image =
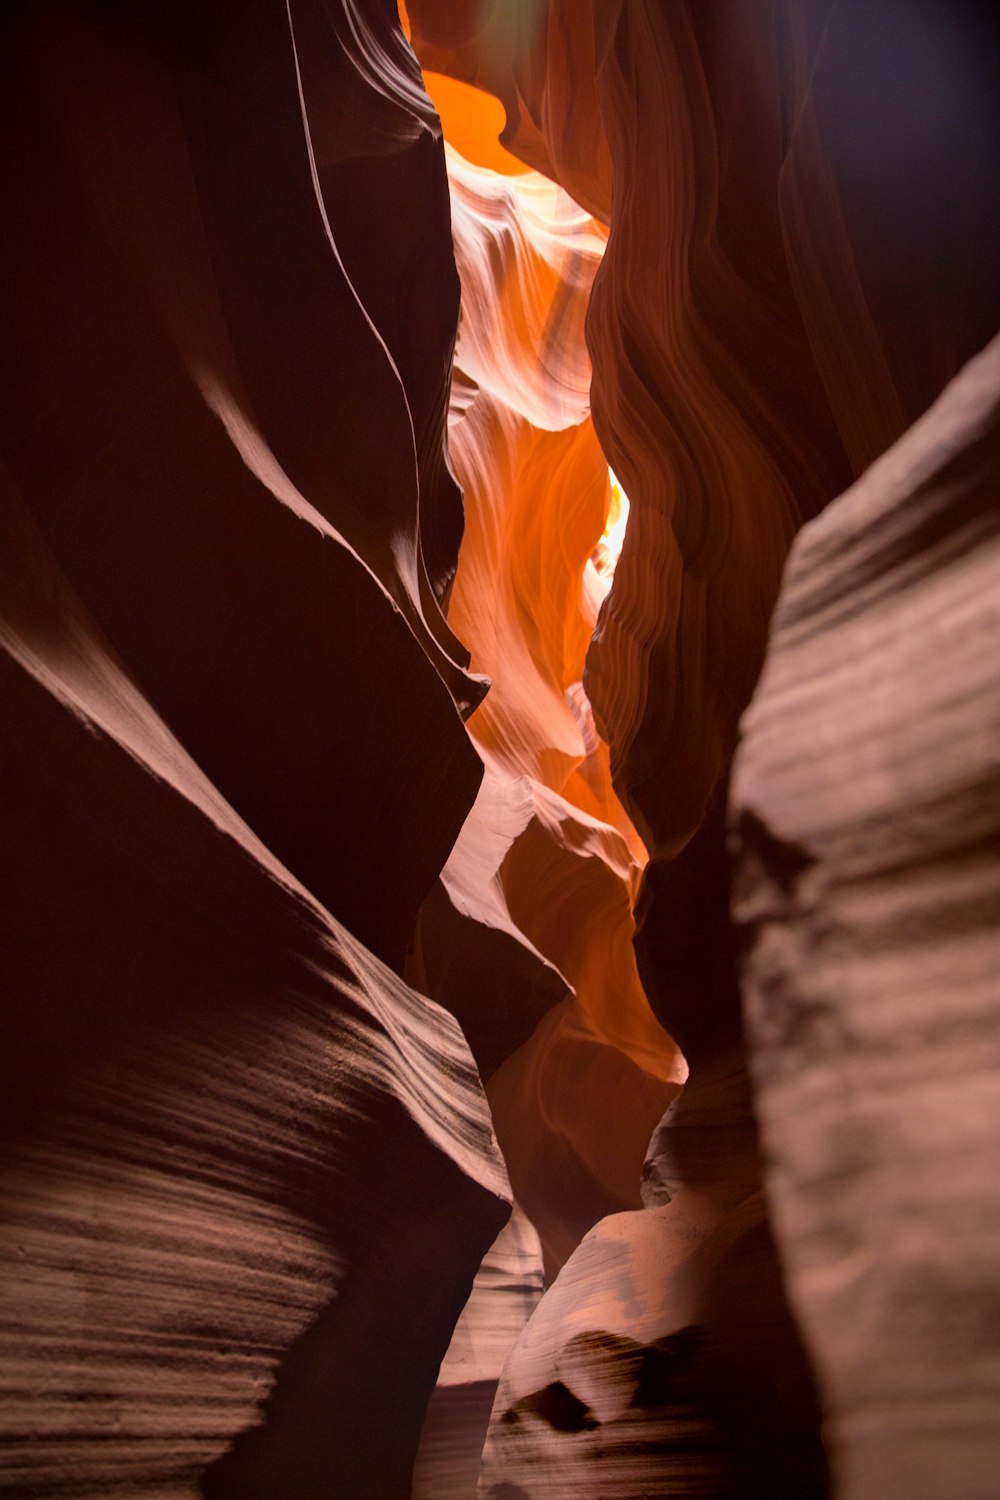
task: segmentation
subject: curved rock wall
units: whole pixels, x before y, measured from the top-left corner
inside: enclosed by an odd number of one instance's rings
[[[4,342],[10,370],[0,416],[4,471],[0,585],[2,816],[5,857],[2,1166],[3,1492],[13,1495],[313,1496],[331,1489],[372,1500],[409,1496],[412,1459],[439,1363],[480,1261],[509,1212],[508,1189],[477,1070],[456,1022],[398,978],[415,918],[476,796],[483,769],[460,719],[483,692],[446,627],[440,604],[454,569],[460,514],[443,447],[444,398],[457,311],[440,139],[404,44],[381,6],[227,5],[10,6],[4,15]],[[355,212],[369,225],[437,201],[421,224],[419,273],[438,289],[422,315],[404,245],[362,284],[353,243],[327,210],[349,159]],[[350,118],[365,134],[340,140],[316,104],[332,73],[351,86]]]
[[[430,73],[427,84],[441,107],[446,138],[463,146],[448,153],[456,253],[463,293],[450,426],[452,458],[465,491],[466,530],[449,610],[450,623],[470,646],[473,669],[491,677],[491,691],[468,725],[487,766],[482,792],[418,924],[407,975],[459,1014],[483,1071],[493,1118],[519,1206],[537,1233],[550,1278],[602,1214],[639,1204],[639,1174],[649,1135],[683,1076],[676,1048],[651,1014],[636,973],[630,903],[646,853],[612,788],[607,748],[599,739],[580,680],[609,561],[601,535],[611,500],[607,465],[590,422],[584,319],[591,284],[606,242],[602,228],[549,181],[522,169],[489,138],[490,116],[474,93]],[[457,1390],[451,1366],[462,1367],[464,1345],[457,1334],[428,1416],[417,1473],[419,1494],[467,1500],[475,1484],[488,1412],[475,1404],[496,1390],[499,1360],[485,1389],[465,1380]],[[504,1357],[521,1327],[506,1327]]]
[[[636,1462],[620,1493],[704,1484],[706,1493],[822,1494],[829,1482],[819,1442],[820,1403],[783,1292],[760,1195],[763,1179],[748,1085],[724,843],[726,784],[740,718],[759,671],[787,550],[798,528],[906,428],[998,324],[995,28],[984,6],[869,6],[849,1],[720,7],[647,3],[456,8],[413,0],[414,41],[433,66],[493,91],[506,107],[505,146],[560,181],[611,224],[588,312],[595,428],[634,505],[613,590],[601,613],[583,681],[610,744],[616,784],[652,856],[637,907],[639,968],[653,1008],[685,1049],[691,1081],[654,1136],[645,1170],[645,1195],[655,1209],[661,1271],[646,1278],[653,1220],[609,1220],[570,1261],[510,1358],[491,1429],[483,1493],[604,1494],[611,1449]],[[635,1345],[676,1338],[670,1379],[655,1402],[631,1396],[617,1349],[634,1336],[613,1303],[595,1294],[604,1264],[610,1283],[647,1287],[650,1312]],[[595,80],[577,79],[575,129],[604,135],[611,178],[601,190],[574,165],[547,104],[590,48]],[[769,1311],[749,1337],[708,1268],[688,1272],[682,1249],[725,1241],[734,1249],[726,1274]],[[598,1384],[613,1390],[621,1374],[621,1410],[586,1393]],[[586,1370],[571,1356],[577,1336],[590,1340]],[[704,1378],[705,1360],[730,1370],[730,1382]],[[669,1410],[670,1389],[685,1391],[683,1409]],[[693,1341],[676,1318],[695,1317]]]
[[[536,1232],[518,1207],[484,1259],[442,1364],[423,1428],[413,1476],[413,1500],[464,1500],[475,1493],[490,1416],[501,1374],[510,1349],[541,1300],[543,1289],[541,1246]]]
[[[757,1101],[770,1163],[769,1184],[791,1292],[823,1381],[827,1440],[838,1471],[838,1496],[869,1500],[882,1495],[981,1497],[992,1492],[1000,1454],[997,1425],[997,1007],[1000,817],[1000,510],[1000,341],[964,369],[929,413],[851,489],[805,530],[792,552],[761,685],[746,718],[734,780],[733,807],[739,850],[735,913],[746,929],[746,1006]]]
[[[471,1057],[453,1019],[407,987],[330,916],[249,830],[164,724],[71,589],[16,492],[5,490],[3,538],[3,843],[17,877],[3,906],[3,939],[16,983],[4,1017],[2,1312],[5,1393],[2,1412],[4,1492],[16,1496],[97,1495],[123,1488],[160,1496],[313,1495],[336,1480],[361,1497],[408,1496],[409,1468],[436,1369],[480,1258],[506,1214],[506,1181]]]
[[[564,183],[577,203],[606,223],[610,215],[611,163],[597,104],[592,0],[552,0],[540,5],[534,0],[460,0],[407,0],[414,47],[425,68],[452,77],[496,97],[504,108],[497,134],[509,152],[547,177]]]
[[[465,491],[466,530],[449,610],[450,623],[470,647],[473,669],[490,677],[492,690],[468,723],[499,797],[526,809],[520,825],[490,866],[508,920],[550,968],[524,989],[524,965],[504,983],[514,998],[497,997],[505,1016],[541,987],[549,1009],[530,1037],[488,1079],[487,1093],[517,1200],[540,1233],[550,1275],[603,1213],[638,1204],[638,1173],[651,1130],[683,1077],[675,1047],[648,1010],[631,951],[631,898],[646,854],[611,787],[607,750],[598,737],[580,680],[594,622],[593,598],[586,585],[610,503],[607,465],[591,427],[584,314],[605,241],[601,227],[538,173],[500,175],[448,150],[456,256],[463,287],[450,441],[452,459]],[[443,878],[461,878],[466,827]],[[487,1002],[476,966],[470,1003],[483,1013]],[[473,120],[466,119],[463,141],[478,156]],[[555,970],[565,984],[559,1004],[549,977]],[[417,936],[433,968],[427,924]],[[581,1093],[593,1102],[581,1112]]]
[[[70,578],[160,711],[220,788],[271,846],[359,936],[398,966],[414,914],[452,845],[482,774],[452,702],[480,689],[443,655],[420,611],[422,596],[410,565],[417,552],[417,484],[412,427],[402,384],[336,254],[313,184],[289,27],[283,9],[258,18],[258,39],[240,48],[224,28],[243,24],[224,10],[218,25],[103,29],[71,9],[61,23],[64,46],[48,49],[44,10],[13,30],[19,62],[5,103],[11,144],[6,189],[15,234],[5,283],[12,357],[26,373],[5,404],[4,433],[9,468]],[[261,140],[267,142],[273,191],[259,180]],[[351,793],[329,795],[323,770]],[[434,380],[441,351],[429,350]]]
[[[605,609],[588,664],[587,689],[610,740],[618,786],[652,853],[673,856],[697,827],[733,751],[738,717],[756,681],[784,557],[795,530],[903,432],[1000,322],[994,251],[1000,220],[995,184],[997,31],[988,7],[973,1],[866,4],[864,0],[781,0],[763,9],[753,0],[722,7],[629,0],[467,5],[411,0],[414,43],[425,65],[489,90],[505,105],[504,143],[612,225],[588,318],[596,430],[634,508],[615,589]],[[605,185],[588,191],[562,143],[571,137]]]

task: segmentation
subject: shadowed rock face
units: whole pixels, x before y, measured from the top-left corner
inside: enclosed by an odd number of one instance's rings
[[[611,742],[617,783],[653,855],[672,855],[696,828],[733,750],[738,715],[753,691],[788,543],[796,529],[901,433],[1000,323],[994,252],[999,210],[991,163],[1000,138],[990,96],[997,75],[986,52],[993,36],[981,7],[885,4],[836,3],[778,4],[764,25],[757,5],[661,7],[653,1],[599,7],[597,87],[615,175],[613,232],[591,304],[587,331],[595,368],[593,403],[597,432],[634,505],[614,590],[589,657],[585,684]]]
[[[499,1379],[511,1347],[541,1299],[543,1288],[542,1254],[538,1235],[518,1207],[484,1259],[442,1365],[424,1426],[413,1476],[413,1500],[444,1500],[475,1494],[483,1447]]]
[[[335,252],[312,180],[291,35],[283,7],[262,5],[251,17],[221,12],[205,35],[173,22],[102,29],[73,10],[60,20],[65,46],[48,47],[44,8],[11,30],[12,85],[4,100],[11,143],[5,190],[16,232],[5,287],[13,358],[24,371],[2,414],[9,470],[68,575],[151,699],[220,788],[282,859],[379,954],[400,964],[412,918],[453,842],[482,774],[445,684],[463,701],[466,675],[446,661],[423,614],[413,430],[403,385]],[[442,353],[434,346],[429,361],[436,380]],[[438,255],[451,262],[443,223]]]
[[[588,420],[584,310],[604,231],[538,178],[509,198],[455,163],[456,231],[468,294],[454,416],[458,460],[472,473],[479,423],[502,431],[470,506],[479,530],[452,605],[477,662],[444,621],[462,523],[443,436],[458,292],[440,130],[400,31],[384,5],[239,7],[19,7],[7,13],[4,193],[12,218],[2,302],[15,369],[0,417],[9,487],[4,606],[6,847],[20,883],[3,916],[14,989],[29,1010],[4,1009],[8,1224],[3,1316],[17,1353],[4,1418],[13,1494],[140,1486],[146,1493],[311,1496],[335,1483],[350,1496],[405,1495],[424,1406],[475,1269],[504,1218],[507,1189],[478,1076],[456,1023],[385,967],[406,970],[456,1011],[484,1072],[500,1071],[554,1005],[558,1023],[502,1082],[504,1129],[556,1264],[605,1210],[635,1202],[645,1139],[676,1088],[677,1052],[655,1024],[634,975],[629,898],[642,848],[615,796],[579,683],[594,616],[583,586],[608,508],[607,470]],[[522,1290],[506,1303],[484,1267],[485,1324],[505,1306],[472,1393],[478,1450],[503,1352],[539,1293],[542,1251],[529,1224],[518,1250]],[[567,1141],[563,1191],[545,1201],[553,1166],[534,1136],[548,1103],[550,1137]],[[569,1077],[581,1057],[603,1110],[581,1124]],[[469,736],[462,724],[487,685],[482,668],[497,672],[497,710]],[[512,233],[504,296],[489,260]],[[489,535],[497,520],[519,547],[510,557]],[[564,934],[575,925],[589,935],[587,963]],[[486,963],[493,992],[470,983]],[[496,484],[502,451],[513,482]]]
[[[482,694],[440,613],[460,529],[443,449],[443,400],[456,311],[440,144],[410,67],[392,114],[413,203],[439,196],[422,230],[421,265],[437,267],[432,317],[390,320],[386,308],[408,307],[406,256],[382,262],[383,301],[370,313],[340,254],[316,183],[302,98],[335,66],[351,75],[355,121],[406,49],[381,8],[352,9],[369,75],[350,74],[344,14],[261,5],[12,7],[4,15],[4,339],[10,367],[0,417],[4,461],[0,593],[4,997],[2,1135],[3,1492],[12,1495],[290,1496],[403,1497],[438,1365],[479,1263],[509,1212],[508,1190],[477,1071],[455,1020],[398,978],[414,919],[475,797],[483,770],[459,717]],[[372,218],[392,188],[392,135],[383,134],[368,177],[354,160],[355,200],[367,194]],[[300,44],[315,71],[300,79]]]
[[[746,929],[745,990],[750,1047],[775,1215],[795,1306],[815,1358],[826,1400],[828,1440],[844,1497],[988,1495],[997,1473],[997,987],[1000,897],[1000,622],[996,613],[1000,581],[1000,342],[967,367],[927,415],[799,538],[790,560],[762,682],[745,722],[732,796],[738,863],[735,913]]]
[[[102,1494],[125,1485],[159,1496],[314,1495],[337,1479],[360,1496],[408,1495],[408,1469],[438,1362],[479,1259],[504,1218],[506,1187],[474,1066],[453,1020],[407,987],[318,905],[225,802],[151,707],[72,591],[14,492],[5,492],[3,542],[3,847],[19,877],[3,906],[3,950],[16,961],[4,1018],[2,1317],[4,1336],[4,1491],[13,1495]]]
[[[412,0],[413,40],[425,65],[487,88],[505,103],[507,148],[548,173],[613,227],[588,314],[595,423],[600,441],[634,506],[615,589],[605,608],[588,663],[587,690],[611,742],[617,784],[653,855],[675,853],[698,825],[733,751],[737,721],[756,680],[785,555],[793,533],[912,423],[1000,323],[994,252],[1000,216],[995,187],[997,27],[986,4],[884,1],[876,13],[862,0],[782,0],[762,15],[755,0],[720,6],[621,0],[595,7],[578,0],[460,5]],[[607,185],[592,203],[560,150],[563,134],[598,141],[587,160],[606,163]],[[573,78],[571,111],[553,104]]]
[[[500,1500],[512,1492],[532,1497],[577,1496],[799,1495],[822,1496],[825,1464],[818,1440],[815,1396],[804,1365],[787,1359],[787,1313],[759,1197],[713,1223],[694,1195],[681,1195],[668,1207],[608,1218],[588,1236],[547,1293],[505,1368],[484,1457],[479,1494]]]

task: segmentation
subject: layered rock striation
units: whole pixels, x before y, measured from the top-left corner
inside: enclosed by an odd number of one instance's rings
[[[996,610],[1000,581],[1000,345],[995,340],[953,383],[925,417],[798,538],[790,560],[762,681],[745,722],[732,795],[738,858],[735,910],[747,942],[745,997],[757,1103],[768,1153],[770,1190],[792,1297],[817,1365],[825,1397],[826,1435],[843,1497],[989,1495],[998,1462],[996,1321],[998,1100],[996,1038],[1000,894],[1000,621]]]
[[[741,715],[755,686],[788,548],[796,532],[913,421],[997,325],[995,33],[985,8],[849,4],[707,7],[640,4],[462,7],[459,18],[432,0],[413,0],[414,41],[434,67],[493,91],[506,107],[505,146],[558,180],[610,224],[608,247],[595,278],[587,319],[595,432],[633,503],[622,557],[589,652],[583,683],[610,747],[616,785],[651,855],[637,909],[639,971],[654,1010],[684,1048],[691,1080],[654,1135],[644,1185],[656,1217],[607,1222],[571,1259],[508,1363],[488,1444],[483,1493],[606,1494],[611,1447],[636,1462],[620,1493],[703,1482],[706,1493],[822,1494],[831,1482],[819,1441],[820,1403],[784,1292],[763,1202],[764,1169],[752,1116],[724,841],[728,773]],[[641,1350],[692,1325],[698,1335],[675,1347],[672,1379],[695,1423],[663,1399],[590,1404],[587,1388],[616,1381],[618,1341],[630,1339],[629,1317],[596,1291],[605,1265],[609,1284],[647,1289],[634,1343]],[[589,183],[559,137],[564,123],[605,142]],[[594,81],[578,75],[572,109],[557,122],[550,105],[582,56],[593,57]],[[726,1301],[730,1281],[767,1312],[751,1336]],[[727,1242],[733,1250],[722,1280],[687,1250]],[[570,1357],[577,1336],[589,1341],[588,1373]],[[660,1467],[642,1468],[643,1433]],[[733,1377],[702,1379],[707,1360]]]
[[[501,171],[474,98],[443,94],[445,131],[458,137],[470,157],[448,148],[455,247],[463,295],[453,390],[449,451],[465,492],[466,528],[448,619],[470,649],[472,669],[491,678],[491,692],[469,721],[469,732],[487,763],[483,792],[418,923],[408,974],[461,1015],[485,1075],[494,1119],[517,1199],[540,1234],[550,1276],[601,1215],[637,1205],[639,1173],[649,1135],[683,1077],[675,1046],[650,1013],[631,950],[631,900],[646,853],[611,786],[609,761],[580,682],[600,594],[601,536],[611,501],[607,464],[589,420],[590,366],[583,332],[589,293],[606,244],[603,229],[559,188],[535,172]],[[594,1102],[581,1113],[581,1090]]]
[[[202,8],[15,6],[4,15],[5,354],[2,579],[4,852],[3,1160],[3,1492],[13,1495],[312,1496],[335,1485],[353,1496],[403,1496],[437,1368],[480,1261],[509,1213],[508,1189],[477,1070],[457,1022],[398,978],[415,917],[454,842],[484,773],[460,718],[483,693],[442,616],[461,525],[444,449],[444,405],[457,304],[438,129],[402,37],[379,6]],[[370,225],[388,220],[438,195],[419,242],[422,274],[438,278],[429,315],[402,293],[413,271],[404,252],[361,285],[356,244],[327,206],[343,190],[335,171],[351,172],[354,211]],[[317,103],[333,75],[352,88],[340,135]]]
[[[6,492],[3,533],[4,851],[18,877],[3,905],[4,950],[17,961],[4,1021],[2,1285],[4,1488],[9,1495],[103,1494],[123,1487],[161,1496],[312,1495],[335,1480],[360,1496],[409,1495],[409,1467],[436,1369],[478,1262],[507,1212],[507,1186],[473,1063],[455,1021],[409,988],[338,923],[252,833],[168,729],[71,589],[17,495]]]

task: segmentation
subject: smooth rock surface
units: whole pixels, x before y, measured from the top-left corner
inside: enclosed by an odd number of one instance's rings
[[[485,1500],[562,1500],[635,1500],[641,1496],[824,1496],[824,1467],[814,1395],[805,1367],[787,1359],[787,1314],[760,1194],[734,1201],[723,1194],[685,1191],[666,1207],[609,1217],[589,1233],[548,1291],[507,1362],[492,1416],[478,1493]]]
[[[532,173],[502,176],[448,151],[456,254],[463,290],[450,428],[451,457],[465,490],[466,530],[449,609],[450,622],[470,647],[472,668],[491,677],[491,692],[468,722],[497,790],[510,806],[532,804],[497,868],[504,913],[521,935],[525,954],[539,954],[571,989],[557,998],[548,978],[526,974],[524,953],[511,976],[520,986],[502,1008],[513,1016],[508,1042],[533,1015],[538,1025],[511,1056],[489,1056],[488,1095],[517,1200],[541,1235],[547,1273],[552,1276],[588,1229],[609,1211],[639,1206],[638,1182],[649,1136],[685,1075],[676,1048],[649,1010],[631,950],[631,902],[646,853],[611,785],[609,760],[580,681],[601,595],[608,587],[602,535],[611,502],[608,470],[589,417],[590,367],[583,335],[587,297],[605,245],[604,230],[559,188]],[[480,982],[478,974],[496,952],[496,917],[484,914],[487,925],[478,965],[463,977],[469,995],[459,1014],[493,1004],[497,970]],[[454,973],[453,950],[436,957],[427,943],[439,895],[424,907],[419,934],[426,974]],[[473,837],[471,827],[460,837],[450,864],[456,874]],[[461,931],[470,959],[477,934],[466,924]],[[485,1023],[468,1021],[474,1039]]]
[[[11,367],[20,371],[0,412],[0,434],[9,471],[73,585],[185,747],[270,848],[360,937],[398,968],[416,910],[445,861],[483,774],[455,707],[478,699],[482,687],[447,658],[420,612],[425,593],[410,563],[419,551],[417,474],[411,418],[401,380],[337,257],[313,178],[286,7],[264,0],[243,17],[223,4],[197,21],[74,7],[59,12],[60,46],[47,45],[55,21],[46,6],[16,8],[6,21],[12,85],[4,94],[3,190],[11,224],[1,296]]]

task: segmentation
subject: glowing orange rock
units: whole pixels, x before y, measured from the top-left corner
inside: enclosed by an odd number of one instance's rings
[[[554,180],[561,181],[585,209],[607,223],[611,204],[611,166],[595,88],[594,23],[591,0],[490,0],[484,4],[455,4],[450,0],[412,0],[408,7],[413,43],[425,69],[445,74],[497,97],[504,109],[499,119],[492,110],[468,101],[467,118],[476,113],[491,123],[494,143],[498,135],[507,151]],[[458,133],[450,135],[448,114],[443,116],[447,135],[462,149]]]
[[[596,1218],[616,1207],[638,1205],[639,1172],[650,1134],[684,1074],[674,1046],[653,1018],[639,984],[631,944],[631,903],[645,852],[611,788],[607,749],[598,738],[580,678],[596,612],[609,553],[602,536],[612,499],[607,466],[589,419],[589,367],[582,333],[587,296],[605,245],[603,231],[558,188],[533,174],[503,178],[448,152],[457,260],[464,287],[449,443],[465,492],[466,530],[449,610],[450,623],[470,647],[472,668],[491,677],[492,690],[468,723],[495,785],[531,808],[495,869],[506,922],[522,934],[523,951],[543,958],[573,988],[564,999],[535,979],[512,999],[513,1037],[537,996],[551,1008],[533,1035],[496,1070],[487,1088],[517,1197],[541,1235],[549,1272],[555,1270]],[[413,979],[442,972],[444,954],[427,945],[438,897],[422,913]],[[482,954],[495,951],[497,922],[480,905]],[[581,1086],[600,1105],[582,1117],[577,1105]],[[466,977],[464,1010],[476,1006],[475,981]],[[453,855],[455,879],[463,866],[463,834]],[[471,1038],[481,1035],[484,1022],[469,1020]],[[463,927],[470,954],[477,934]]]
[[[599,619],[583,682],[611,747],[616,783],[653,857],[640,899],[639,965],[656,1013],[674,1030],[693,1063],[690,1087],[658,1129],[647,1167],[648,1194],[732,1194],[734,1203],[760,1202],[728,901],[723,821],[726,781],[739,718],[753,690],[787,550],[798,528],[904,427],[1000,320],[996,274],[995,115],[987,24],[970,5],[943,19],[927,6],[911,26],[890,6],[872,27],[870,6],[782,4],[766,29],[753,8],[641,3],[592,7],[597,90],[580,80],[580,99],[598,101],[613,175],[612,231],[588,312],[596,430],[634,505],[615,582]],[[415,0],[414,41],[437,66],[490,89],[507,108],[506,145],[572,189],[541,102],[577,50],[562,5],[452,8]],[[600,1465],[616,1438],[603,1428],[586,1443],[588,1400],[564,1400],[555,1349],[575,1336],[572,1259],[542,1382],[517,1392],[495,1422],[487,1484],[547,1494],[605,1493]],[[721,1471],[700,1474],[710,1493],[727,1493],[736,1470],[741,1488],[771,1483],[790,1495],[823,1490],[818,1408],[805,1401],[788,1431],[781,1410],[760,1410],[753,1456],[731,1424]],[[746,1297],[769,1307],[767,1370],[809,1384],[764,1224],[746,1268]],[[744,1360],[739,1319],[715,1314],[707,1278],[701,1307],[721,1365]],[[635,1492],[648,1489],[638,1417],[632,1413],[616,1463],[636,1457]],[[586,1379],[602,1384],[600,1329],[595,1321]],[[805,1470],[774,1473],[768,1453],[804,1454]],[[620,1227],[637,1244],[655,1232],[642,1217]],[[664,1409],[648,1411],[650,1446],[663,1438]],[[695,1402],[699,1421],[720,1398],[706,1384]],[[592,1248],[594,1282],[608,1245],[597,1235]],[[668,1300],[681,1288],[652,1279],[651,1292]],[[608,1367],[629,1330],[616,1324]]]

